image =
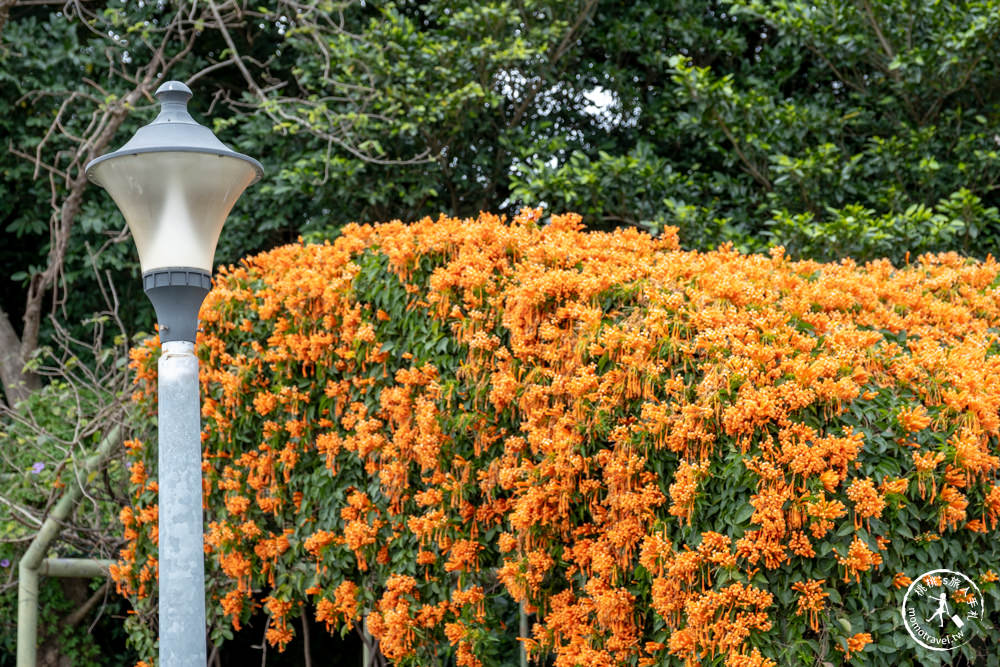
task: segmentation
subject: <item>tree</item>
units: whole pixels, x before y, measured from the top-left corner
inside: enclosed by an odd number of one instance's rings
[[[886,256],[900,262],[908,252],[954,249],[980,256],[996,251],[1000,218],[997,213],[1000,154],[995,128],[1000,92],[994,76],[999,60],[992,45],[1000,32],[1000,15],[996,3],[899,3],[872,1],[819,3],[743,0],[737,2],[605,3],[584,39],[585,62],[592,84],[608,90],[619,117],[585,147],[557,160],[538,159],[517,171],[515,197],[587,211],[590,221],[625,218],[652,228],[677,223],[684,245],[704,248],[728,239],[751,251],[782,242],[795,254],[826,258],[851,255],[858,259]]]

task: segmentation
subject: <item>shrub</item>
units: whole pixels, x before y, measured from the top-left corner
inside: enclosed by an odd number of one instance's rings
[[[935,664],[942,656],[916,647],[903,628],[899,607],[908,582],[942,566],[969,574],[996,609],[1000,489],[995,485],[1000,388],[998,264],[929,254],[912,265],[791,262],[778,247],[769,255],[681,251],[671,230],[655,239],[635,230],[583,233],[576,215],[556,216],[540,227],[538,211],[525,211],[508,225],[494,216],[349,227],[332,243],[285,246],[222,270],[202,310],[201,361],[209,593],[216,642],[261,610],[268,615],[267,641],[281,648],[292,638],[294,618],[309,608],[332,631],[345,632],[363,620],[393,665],[508,665],[516,661],[518,604],[531,616],[530,636],[522,640],[533,658],[553,665],[774,664]],[[122,511],[129,544],[115,573],[119,589],[147,609],[155,567],[156,498],[150,447],[132,441],[134,505]],[[133,351],[140,402],[155,396],[155,340]],[[986,660],[986,629],[960,652]]]

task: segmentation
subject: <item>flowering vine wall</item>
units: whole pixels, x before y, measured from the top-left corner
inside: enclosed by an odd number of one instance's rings
[[[655,239],[633,230],[588,234],[571,213],[540,227],[538,211],[527,210],[508,224],[494,216],[348,227],[334,243],[285,246],[221,271],[203,309],[200,339],[210,618],[218,641],[257,613],[267,614],[267,641],[280,648],[292,639],[299,614],[311,613],[333,633],[365,621],[383,654],[396,665],[506,665],[516,661],[520,642],[541,665],[759,665],[828,663],[927,664],[936,658],[908,638],[898,610],[906,585],[927,570],[951,566],[974,578],[996,610],[1000,487],[996,486],[1000,368],[998,264],[949,255],[925,256],[910,265],[792,262],[778,248],[768,256],[746,256],[726,247],[710,253],[682,252],[671,232]],[[120,591],[146,611],[155,588],[156,490],[153,446],[131,441],[134,505],[121,511],[128,544],[114,573]],[[133,351],[138,401],[149,407],[155,397],[156,340]],[[961,651],[986,659],[989,629]],[[519,605],[530,615],[530,637],[517,638]],[[129,626],[137,636],[144,628],[142,613]]]

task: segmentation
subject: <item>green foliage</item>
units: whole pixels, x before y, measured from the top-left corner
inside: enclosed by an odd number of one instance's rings
[[[99,528],[114,525],[122,497],[109,497],[99,487],[121,486],[126,476],[122,461],[116,461],[105,471],[77,481],[75,472],[80,462],[91,453],[101,434],[86,437],[74,447],[80,416],[90,414],[97,398],[73,389],[66,382],[51,382],[20,405],[17,413],[5,415],[0,431],[0,552],[0,665],[14,665],[18,595],[16,574],[19,560],[45,517],[68,484],[82,483],[93,487],[89,493],[91,501],[85,511],[90,517],[73,521],[74,525],[64,531],[49,555],[57,557],[95,557],[94,538],[99,542],[110,537],[111,542],[103,545],[107,556],[112,555],[117,541]],[[88,627],[96,619],[89,617],[71,628],[59,622],[81,602],[67,597],[61,580],[41,576],[39,586],[39,641],[55,642],[61,656],[82,667],[95,667],[121,664],[128,656],[109,654],[107,644],[125,644],[117,620],[108,621],[107,615],[124,613],[122,601],[111,594],[98,634],[91,632]],[[78,528],[97,530],[89,534],[76,532]],[[96,589],[100,582],[94,582],[92,588]]]
[[[343,9],[343,29],[322,22],[292,21],[281,46],[283,56],[295,61],[289,73],[297,90],[277,89],[261,107],[272,113],[250,116],[239,130],[252,144],[297,143],[296,156],[275,169],[279,181],[272,193],[308,193],[312,198],[301,228],[308,230],[358,220],[413,219],[443,211],[470,215],[508,199],[511,167],[530,154],[542,154],[541,141],[563,138],[574,130],[573,108],[583,102],[578,90],[565,85],[579,62],[577,50],[563,41],[585,29],[592,2],[536,0],[527,3],[434,1],[385,3],[375,7],[353,4]],[[279,5],[268,18],[275,20],[282,11]]]
[[[587,160],[552,153],[555,166],[542,159],[517,172],[515,193],[523,200],[542,199],[552,206],[588,212],[587,223],[618,217],[654,228],[676,223],[684,242],[700,248],[714,247],[722,237],[750,250],[783,243],[798,256],[825,258],[852,256],[859,261],[885,256],[897,262],[927,250],[956,250],[981,257],[996,251],[1000,237],[988,211],[997,207],[1000,166],[996,128],[1000,100],[992,73],[999,66],[992,44],[1000,29],[996,3],[949,5],[929,1],[901,5],[890,2],[742,2],[621,3],[617,11],[599,12],[584,42],[589,83],[609,90],[620,119],[603,123],[604,132],[588,134]],[[637,177],[624,197],[596,196],[589,184],[605,179],[609,164],[626,156],[641,160],[634,173],[663,172],[664,161],[686,186],[669,191],[655,178]],[[983,217],[953,216],[947,204],[957,199],[983,207]],[[649,222],[648,209],[667,219]],[[636,151],[638,146],[653,146],[652,152]]]
[[[923,253],[953,248],[969,253],[978,248],[989,248],[1000,231],[1000,215],[995,207],[984,208],[982,199],[963,187],[930,210],[921,204],[912,204],[903,212],[881,214],[857,204],[852,204],[840,209],[828,209],[822,217],[809,212],[792,215],[785,211],[774,211],[767,223],[769,236],[782,244],[796,256],[805,256],[827,261],[842,257],[893,257],[903,259]],[[902,250],[899,246],[901,237],[913,241]]]

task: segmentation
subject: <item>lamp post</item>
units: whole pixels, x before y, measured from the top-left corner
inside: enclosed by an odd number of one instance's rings
[[[170,80],[154,93],[162,106],[155,121],[141,128],[121,149],[92,160],[85,169],[90,180],[108,191],[126,219],[139,254],[144,289],[156,312],[162,349],[158,367],[159,601],[159,667],[203,667],[206,663],[202,485],[198,362],[193,351],[200,305],[211,287],[211,271],[218,238],[228,213],[244,190],[264,174],[260,163],[225,146],[209,129],[197,123],[185,108],[192,94],[185,84]]]

